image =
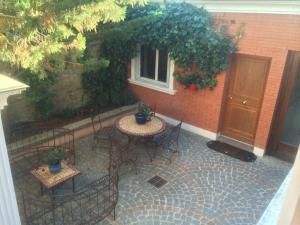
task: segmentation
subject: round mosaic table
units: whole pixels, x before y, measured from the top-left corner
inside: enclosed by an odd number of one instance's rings
[[[117,120],[116,125],[117,129],[121,131],[121,132],[130,136],[149,137],[162,133],[166,128],[166,122],[161,119],[155,116],[151,118],[152,119],[144,124],[137,124],[136,120],[134,115],[127,115]]]
[[[148,145],[152,140],[153,136],[157,135],[161,133],[166,129],[166,125],[165,121],[155,116],[151,117],[151,120],[147,122],[144,124],[137,124],[134,113],[130,115],[127,115],[122,117],[116,121],[116,128],[122,133],[128,136],[128,141],[127,152],[129,152],[133,149],[131,148],[132,138],[138,137],[143,139],[145,144],[145,150],[149,157],[151,162],[154,156],[151,156],[150,149]],[[131,161],[136,167],[137,153],[136,156],[134,160],[130,159],[130,160],[126,159],[121,161]]]

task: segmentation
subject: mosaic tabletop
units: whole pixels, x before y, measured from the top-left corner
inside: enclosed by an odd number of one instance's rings
[[[136,120],[134,115],[128,115],[121,118],[116,122],[116,126],[121,132],[129,135],[140,136],[152,136],[160,133],[164,131],[166,127],[166,123],[161,119],[157,117],[151,117],[151,120],[146,122],[145,124],[137,124]]]
[[[61,165],[62,168],[60,172],[54,174],[49,171],[49,166],[47,165],[42,165],[38,167],[38,168],[31,171],[31,174],[39,180],[45,187],[50,188],[51,188],[59,184],[80,174],[80,171],[71,165],[70,165],[66,163],[62,162]]]

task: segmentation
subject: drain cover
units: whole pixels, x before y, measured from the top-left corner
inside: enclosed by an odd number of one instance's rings
[[[159,188],[166,184],[167,182],[166,180],[159,176],[156,176],[152,177],[152,178],[148,180],[148,182],[157,188]]]

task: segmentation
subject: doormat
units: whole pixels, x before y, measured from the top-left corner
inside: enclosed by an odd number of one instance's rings
[[[253,162],[257,159],[256,155],[252,153],[238,148],[225,143],[223,143],[219,141],[209,141],[207,144],[208,147],[216,151],[232,157],[243,161],[246,162]]]

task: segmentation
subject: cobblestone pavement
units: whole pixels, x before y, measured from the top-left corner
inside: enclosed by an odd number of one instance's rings
[[[116,211],[116,221],[110,216],[98,225],[220,225],[255,225],[287,174],[291,165],[271,157],[266,156],[253,163],[246,163],[221,154],[207,148],[205,143],[210,140],[184,131],[180,134],[180,155],[174,155],[172,163],[163,158],[160,152],[151,163],[145,152],[142,145],[136,146],[138,154],[138,175],[130,164],[122,166],[120,173],[119,192],[119,199]],[[78,167],[83,173],[78,179],[79,185],[83,185],[91,180],[106,173],[108,165],[108,148],[98,148],[95,152],[91,151],[92,138],[88,137],[76,143]],[[158,175],[167,180],[167,184],[158,189],[147,182],[151,177]],[[35,183],[38,194],[39,186]]]

